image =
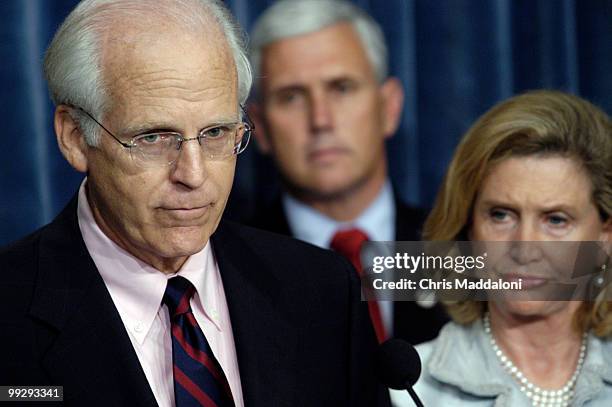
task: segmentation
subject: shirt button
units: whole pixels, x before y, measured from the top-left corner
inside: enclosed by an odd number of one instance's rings
[[[219,319],[219,313],[215,310],[214,309],[211,313],[212,318],[216,321]]]
[[[143,324],[141,322],[137,322],[134,326],[134,328],[135,332],[139,333],[143,331]]]

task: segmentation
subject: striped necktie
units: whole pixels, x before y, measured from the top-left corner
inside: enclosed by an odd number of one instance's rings
[[[188,407],[195,406],[218,407],[235,406],[228,382],[203,333],[195,319],[190,304],[190,300],[195,291],[194,286],[185,278],[178,276],[168,280],[167,287],[163,299],[169,310],[171,323],[174,384],[176,407]]]

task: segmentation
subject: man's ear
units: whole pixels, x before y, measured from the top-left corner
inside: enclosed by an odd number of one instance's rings
[[[400,123],[404,99],[404,93],[402,85],[399,79],[390,76],[380,87],[380,89],[382,100],[382,115],[383,133],[386,139],[394,135]]]
[[[70,164],[74,168],[78,171],[83,173],[87,172],[88,168],[87,151],[88,147],[78,124],[73,118],[70,113],[71,107],[64,105],[58,105],[55,111],[54,118],[54,127],[59,148],[65,158]]]
[[[254,102],[250,102],[247,108],[247,112],[255,127],[253,134],[254,137],[259,150],[262,154],[267,155],[270,153],[271,148],[270,143],[268,139],[265,127],[265,121],[263,115],[263,107],[260,103]]]

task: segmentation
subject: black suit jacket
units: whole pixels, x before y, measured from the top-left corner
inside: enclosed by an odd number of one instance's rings
[[[436,305],[432,308],[425,308],[412,301],[396,301],[394,305],[394,337],[406,340],[413,344],[417,344],[434,339],[441,328],[449,319],[442,306]],[[396,198],[395,202],[396,210],[396,232],[395,241],[416,241],[421,240],[421,230],[425,215],[422,210],[406,205]],[[280,196],[271,205],[260,208],[253,219],[247,222],[255,227],[287,235],[292,235]]]
[[[360,302],[359,286],[350,265],[340,257],[314,247],[243,226],[222,222],[212,238],[212,244],[222,277],[232,324],[244,398],[246,406],[366,406],[387,404],[387,394],[372,380],[372,355],[376,345],[366,308]],[[64,406],[153,406],[157,404],[114,303],[83,242],[77,222],[75,198],[51,224],[0,252],[0,385],[64,385]]]

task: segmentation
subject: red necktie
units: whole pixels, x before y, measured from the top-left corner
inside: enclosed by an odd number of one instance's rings
[[[339,231],[333,236],[330,247],[334,250],[346,257],[353,265],[361,277],[363,270],[360,255],[363,244],[369,240],[368,236],[362,231],[358,229],[351,229],[347,230]],[[387,339],[384,326],[382,320],[380,309],[376,300],[370,300],[368,303],[369,312],[376,335],[380,343]]]

